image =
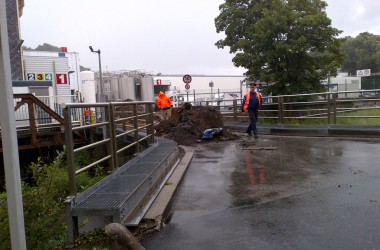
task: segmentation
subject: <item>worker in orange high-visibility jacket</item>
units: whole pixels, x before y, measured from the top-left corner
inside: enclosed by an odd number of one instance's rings
[[[163,120],[169,119],[171,116],[171,112],[172,102],[170,98],[166,94],[161,91],[160,91],[158,96],[157,103],[156,101],[157,106],[161,111],[161,116]]]
[[[86,108],[85,111],[85,124],[88,125],[90,124],[90,112],[88,108]]]
[[[258,115],[258,111],[261,107],[262,103],[262,97],[261,93],[257,91],[256,87],[256,83],[251,83],[250,88],[250,92],[248,92],[245,96],[243,100],[242,107],[242,111],[245,115],[248,112],[250,123],[246,131],[246,133],[250,136],[252,135],[252,131],[253,131],[254,137],[258,139],[258,133],[256,123],[257,123]]]

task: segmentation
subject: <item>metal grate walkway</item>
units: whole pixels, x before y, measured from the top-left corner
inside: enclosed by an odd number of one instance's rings
[[[68,202],[67,213],[69,236],[69,242],[80,231],[87,231],[95,228],[104,226],[109,223],[115,222],[130,226],[131,225],[137,225],[149,207],[160,187],[171,170],[179,162],[179,152],[176,142],[162,138],[156,138],[156,142],[142,153],[90,188]],[[84,224],[81,222],[86,222],[84,227],[79,228],[78,224]]]

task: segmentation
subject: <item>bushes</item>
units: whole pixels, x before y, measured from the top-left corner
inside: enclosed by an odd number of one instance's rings
[[[22,189],[27,249],[62,249],[66,242],[65,208],[64,199],[69,195],[67,169],[66,162],[65,151],[58,152],[56,157],[51,163],[45,163],[40,159],[35,163],[31,164],[29,170],[31,178],[31,183],[22,182]],[[9,223],[7,209],[6,192],[0,195],[0,223],[3,227],[0,227],[0,249],[11,249],[10,242]],[[102,170],[99,166],[91,176],[85,173],[80,174],[77,178],[78,190],[83,191],[98,181],[102,178]],[[85,153],[79,157],[82,160],[77,165],[88,165],[91,161],[91,157]]]

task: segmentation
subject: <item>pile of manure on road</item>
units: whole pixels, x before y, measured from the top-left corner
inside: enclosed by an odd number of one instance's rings
[[[184,103],[181,107],[172,109],[172,115],[168,120],[164,120],[155,126],[156,136],[162,137],[176,141],[180,145],[190,146],[196,143],[207,141],[224,141],[237,139],[238,137],[227,130],[223,128],[223,118],[219,110],[211,107],[203,106],[193,106],[188,103]],[[222,131],[209,140],[200,140],[204,131],[211,128],[222,128]]]

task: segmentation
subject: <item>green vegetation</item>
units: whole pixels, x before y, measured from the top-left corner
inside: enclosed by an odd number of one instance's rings
[[[307,1],[303,0],[288,1],[280,0],[272,0],[254,1],[250,0],[234,1],[227,1],[219,6],[220,14],[214,19],[217,33],[224,32],[226,36],[215,44],[219,48],[230,47],[230,53],[236,54],[233,59],[234,66],[247,68],[246,74],[250,79],[263,81],[276,84],[269,86],[267,91],[275,95],[320,92],[325,90],[324,86],[320,84],[320,79],[326,79],[328,74],[334,75],[344,59],[340,49],[342,39],[336,38],[341,32],[331,26],[331,21],[327,16],[325,11],[327,4],[322,0]]]
[[[338,113],[336,121],[336,125],[357,126],[380,126],[380,118],[364,118],[367,116],[380,116],[380,109],[371,109],[369,110],[363,110],[353,111],[342,113]],[[322,126],[328,124],[327,118],[311,118],[297,119],[293,119],[287,118],[289,119],[284,119],[283,123],[284,125],[305,126]],[[278,123],[278,119],[264,119],[262,117],[258,119],[260,119],[260,123],[264,125],[274,125]],[[357,116],[354,118],[342,118],[342,116]],[[331,117],[330,124],[334,124],[332,115]]]
[[[32,163],[28,174],[31,181],[28,182],[22,181],[22,188],[24,211],[26,242],[27,240],[27,249],[51,250],[52,249],[63,249],[66,243],[65,207],[63,202],[69,193],[65,150],[57,153],[56,157],[52,162],[46,163],[40,158],[37,163]],[[0,249],[11,249],[10,242],[9,223],[7,209],[6,193],[0,194],[0,223],[2,226],[0,229]],[[77,176],[77,183],[79,191],[82,192],[104,177],[103,170],[99,167],[92,173],[83,173]],[[88,165],[92,160],[88,154],[82,153],[78,158],[77,165],[81,166]],[[94,237],[87,237],[85,242],[95,243]]]
[[[359,118],[337,118],[337,124],[340,125],[364,126],[380,126],[380,118],[365,118],[365,116],[380,116],[380,109],[373,109],[369,110],[363,110],[340,114],[337,116],[359,116]]]
[[[342,70],[349,73],[351,75],[356,75],[356,71],[359,69],[371,69],[371,72],[380,72],[380,36],[371,34],[367,32],[364,32],[355,37],[346,37],[344,42],[342,43],[341,50],[344,54],[345,58],[342,64]]]
[[[380,126],[380,108],[371,108],[367,109],[362,109],[353,111],[339,112],[337,114],[336,121],[336,125],[353,126]],[[314,116],[316,117],[302,118],[283,118],[283,125],[300,126],[325,126],[329,123],[327,117],[322,117]],[[265,114],[265,109],[259,117],[259,124],[264,125],[279,125],[279,118],[265,118],[266,115],[274,117],[278,116],[277,112]],[[233,113],[224,113],[224,122],[236,122],[234,118]],[[238,119],[239,123],[249,123],[247,116],[243,116],[238,112]],[[334,126],[334,118],[332,113],[330,119],[330,124]],[[295,117],[298,114],[294,114]]]

